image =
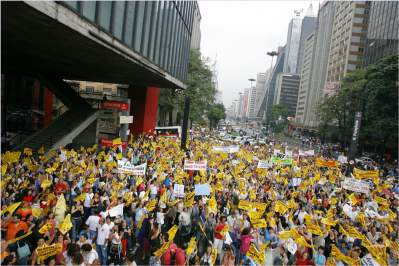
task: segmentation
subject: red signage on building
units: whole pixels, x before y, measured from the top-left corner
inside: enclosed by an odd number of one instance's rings
[[[101,139],[100,143],[102,147],[110,147],[119,146],[117,145],[113,145],[113,140],[107,139]],[[127,142],[126,141],[122,141],[122,147],[124,150],[127,146]]]
[[[102,105],[102,109],[115,109],[119,110],[128,111],[129,109],[129,104],[124,102],[114,101],[104,101]]]

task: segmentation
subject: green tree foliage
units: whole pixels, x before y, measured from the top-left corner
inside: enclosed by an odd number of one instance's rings
[[[281,119],[286,120],[286,119],[288,115],[288,110],[286,106],[282,104],[278,104],[273,106],[272,107],[271,113],[272,115],[272,119],[274,120],[278,120],[281,116]]]
[[[288,123],[287,119],[288,115],[288,109],[285,105],[281,104],[277,104],[277,105],[272,106],[271,115],[272,120],[270,121],[270,125],[274,128],[274,132],[278,133],[283,131],[285,127],[286,127]]]
[[[187,88],[182,91],[171,91],[167,92],[166,88],[161,94],[159,102],[160,108],[160,113],[165,112],[171,112],[171,110],[177,110],[177,119],[176,124],[180,124],[183,116],[185,97],[190,97],[190,119],[193,123],[206,124],[206,112],[215,102],[215,98],[217,91],[212,79],[212,72],[209,66],[209,60],[202,58],[199,50],[194,49],[190,51],[188,73],[187,82],[186,80]]]
[[[225,109],[224,105],[220,103],[216,103],[216,104],[211,105],[207,113],[207,115],[209,122],[210,128],[214,128],[217,127],[218,122],[221,120],[226,118]]]
[[[351,72],[345,77],[342,83],[340,91],[334,96],[325,98],[318,108],[318,113],[321,123],[321,131],[326,131],[329,125],[330,130],[334,127],[338,128],[339,134],[339,140],[348,145],[352,133],[355,111],[362,111],[362,120],[360,134],[360,143],[374,146],[381,145],[385,148],[386,144],[390,144],[389,146],[397,147],[398,129],[398,55],[393,55],[381,59],[375,64],[364,69]]]

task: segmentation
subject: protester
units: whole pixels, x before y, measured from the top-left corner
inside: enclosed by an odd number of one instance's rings
[[[179,139],[161,137],[150,134],[132,138],[122,153],[119,143],[110,148],[82,147],[77,150],[61,148],[44,153],[40,151],[9,152],[2,154],[2,213],[1,265],[8,265],[199,265],[351,265],[362,264],[397,265],[399,258],[398,230],[399,192],[397,183],[398,167],[385,161],[372,167],[338,162],[335,157],[342,154],[337,146],[321,145],[317,139],[309,139],[304,142],[311,150],[306,152],[269,137],[266,144],[245,144],[234,148],[237,144],[219,139],[216,133],[193,130],[185,152],[180,151]],[[215,151],[214,147],[221,147],[222,151]]]

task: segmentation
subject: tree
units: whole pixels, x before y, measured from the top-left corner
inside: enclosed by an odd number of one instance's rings
[[[211,129],[217,127],[218,122],[221,120],[226,118],[225,109],[224,105],[220,103],[216,103],[216,104],[211,105],[207,113],[207,116],[209,121],[209,125]]]
[[[278,105],[273,105],[271,110],[272,118],[274,121],[279,119],[281,117],[285,121],[288,115],[288,109],[285,105],[281,104],[276,104]]]
[[[190,120],[195,123],[206,123],[206,112],[212,104],[214,104],[217,91],[212,80],[212,72],[209,66],[209,60],[202,58],[199,50],[194,49],[190,51],[189,63],[187,81],[186,79],[187,88],[182,91],[161,93],[159,103],[160,101],[160,109],[161,117],[166,117],[161,112],[168,112],[170,115],[173,110],[177,110],[177,119],[176,124],[180,124],[180,118],[183,117],[185,97],[190,97]]]
[[[339,140],[343,144],[348,145],[352,132],[355,112],[362,111],[362,118],[359,141],[361,148],[367,145],[374,145],[376,151],[381,143],[383,148],[381,152],[385,151],[386,144],[393,143],[392,147],[397,147],[398,111],[398,55],[393,55],[381,59],[377,63],[366,68],[353,71],[347,74],[342,83],[341,88],[337,94],[333,96],[325,98],[318,108],[318,115],[321,122],[321,133],[331,132],[335,126],[340,133]]]

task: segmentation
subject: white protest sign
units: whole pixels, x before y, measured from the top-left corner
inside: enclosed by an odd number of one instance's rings
[[[292,238],[290,238],[286,241],[285,246],[290,253],[294,255],[296,253],[297,249],[297,244],[294,242]]]
[[[114,207],[109,210],[108,211],[108,215],[111,217],[117,217],[118,215],[123,216],[123,210],[124,204],[120,204],[115,207]]]
[[[277,155],[281,153],[279,149],[274,149],[273,151],[273,155]]]
[[[342,186],[344,189],[361,193],[365,193],[368,194],[369,192],[369,184],[360,180],[358,180],[351,178],[345,178]]]
[[[347,164],[348,162],[348,158],[345,156],[342,155],[338,156],[338,162],[341,164]]]
[[[355,221],[357,216],[358,216],[358,211],[354,212],[352,207],[348,204],[345,204],[343,207],[343,212],[353,221]]]
[[[145,175],[146,169],[147,164],[145,163],[140,165],[134,166],[130,161],[124,160],[118,160],[118,173],[125,173],[135,175]]]
[[[239,146],[235,145],[233,146],[214,146],[213,149],[215,152],[232,153],[235,153],[239,151]]]
[[[270,163],[266,160],[259,160],[258,163],[257,168],[264,169],[266,169],[272,167],[272,164]]]
[[[176,197],[178,197],[183,198],[185,195],[184,189],[184,185],[178,184],[174,184],[173,192]]]
[[[235,165],[239,164],[239,161],[235,159],[236,160],[232,160],[232,163],[235,167]]]
[[[361,259],[361,265],[364,266],[380,266],[380,264],[376,262],[370,253],[368,254]]]
[[[295,187],[300,185],[302,181],[302,178],[292,178],[292,186],[294,186]]]
[[[60,162],[63,162],[67,160],[66,153],[66,151],[62,150],[61,149],[61,154],[59,155],[60,159]]]
[[[315,154],[314,150],[308,150],[304,152],[305,156],[314,156]]]
[[[120,116],[120,124],[129,124],[133,123],[133,116]]]
[[[184,163],[184,170],[193,170],[197,171],[206,170],[207,168],[207,160],[199,161],[195,161],[185,160]]]

